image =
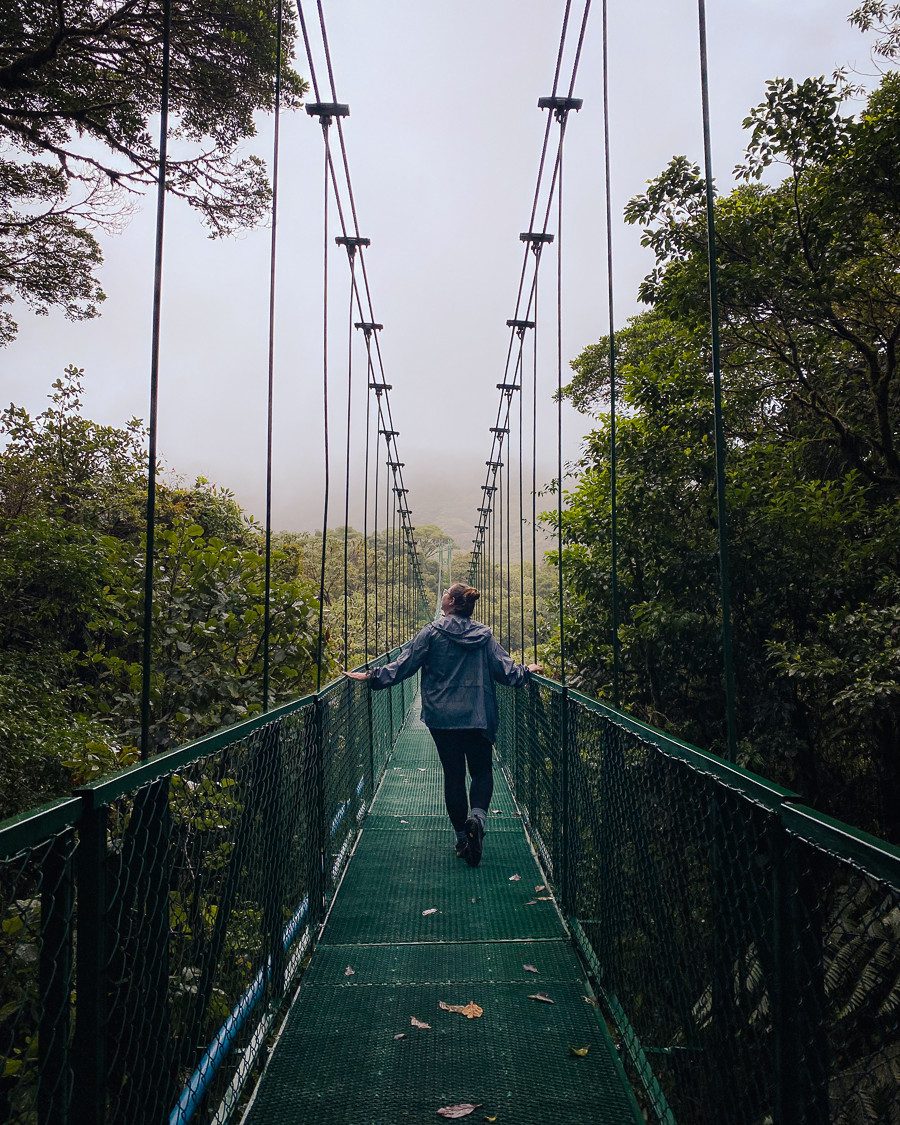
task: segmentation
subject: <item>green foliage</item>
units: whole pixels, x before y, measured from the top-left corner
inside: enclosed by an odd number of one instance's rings
[[[745,123],[750,135],[742,186],[716,202],[740,753],[743,764],[798,789],[809,802],[893,838],[900,836],[900,779],[895,749],[900,742],[900,537],[897,340],[900,335],[900,276],[895,243],[900,216],[900,75],[887,73],[858,117],[843,116],[840,82],[775,80]],[[620,409],[617,430],[622,703],[627,709],[700,745],[723,748],[715,492],[708,340],[708,302],[704,186],[699,170],[680,156],[628,206],[625,217],[641,225],[657,264],[640,289],[650,307],[616,335]],[[563,516],[570,641],[579,684],[608,696],[611,684],[609,374],[607,339],[583,350],[565,392],[580,411],[598,414]],[[787,170],[785,181],[766,187],[758,177],[775,165]]]
[[[0,135],[11,158],[0,161],[0,307],[19,297],[41,314],[58,304],[72,320],[95,316],[104,296],[94,272],[103,257],[91,228],[116,229],[137,195],[154,183],[158,151],[152,122],[161,105],[161,7],[87,0],[62,4],[13,0],[0,8]],[[173,0],[170,79],[171,146],[168,167],[168,190],[199,212],[215,236],[258,222],[270,196],[264,165],[257,157],[239,157],[240,144],[255,135],[254,113],[272,107],[277,54],[276,5],[225,0],[214,4]],[[282,89],[285,106],[297,106],[307,87],[291,67],[295,25],[290,6],[284,6]],[[16,324],[9,312],[0,311],[0,345],[15,336]]]
[[[0,457],[0,729],[4,767],[0,774],[0,817],[135,760],[138,739],[143,596],[145,459],[142,429],[137,421],[122,429],[99,426],[81,415],[82,374],[72,367],[54,386],[49,408],[35,419],[13,405],[1,417],[7,445]],[[165,749],[250,715],[261,708],[264,565],[261,536],[228,493],[200,480],[191,488],[162,483],[158,488],[152,697],[154,749]],[[318,602],[296,555],[277,549],[272,558],[271,703],[300,695],[313,683]]]

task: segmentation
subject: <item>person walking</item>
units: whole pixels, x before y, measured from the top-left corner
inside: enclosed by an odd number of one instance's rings
[[[473,867],[481,862],[486,821],[493,789],[492,746],[497,734],[498,718],[495,683],[518,687],[527,682],[530,674],[542,672],[540,664],[516,665],[485,625],[471,619],[480,592],[475,588],[457,581],[444,592],[441,603],[442,617],[424,627],[394,661],[367,672],[344,672],[348,678],[368,682],[373,690],[385,689],[421,671],[422,718],[435,743],[443,770],[445,806],[456,835],[455,853]],[[472,782],[466,795],[466,767]]]

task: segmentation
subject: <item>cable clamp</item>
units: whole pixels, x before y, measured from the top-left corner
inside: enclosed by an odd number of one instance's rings
[[[358,236],[350,236],[342,235],[335,238],[336,245],[343,246],[347,249],[349,259],[352,263],[355,258],[356,250],[363,247],[367,247],[371,245],[371,239]]]
[[[529,244],[536,257],[539,257],[543,245],[551,244],[554,240],[554,235],[546,232],[522,232],[519,236],[520,240]]]
[[[369,389],[375,390],[379,398],[383,391],[389,391],[392,389],[392,385],[384,382],[373,381],[368,384]]]
[[[496,384],[498,390],[511,396],[512,392],[521,390],[520,384],[510,383],[504,383],[506,382]]]
[[[583,99],[571,97],[552,96],[539,98],[538,108],[552,110],[556,120],[562,124],[566,121],[568,114],[571,110],[579,111],[583,104]]]
[[[306,111],[308,115],[318,117],[323,128],[326,129],[331,125],[334,118],[347,117],[350,112],[349,105],[338,103],[332,103],[321,102],[306,104]]]

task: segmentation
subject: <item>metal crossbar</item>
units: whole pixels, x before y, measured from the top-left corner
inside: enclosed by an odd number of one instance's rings
[[[900,915],[900,850],[801,806],[797,795],[548,680],[538,677],[526,691],[502,690],[500,754],[533,840],[554,882],[574,937],[595,975],[607,1015],[650,1120],[707,1125],[771,1121],[793,1125],[896,1123],[900,1033],[897,926]],[[559,735],[566,709],[568,761]]]
[[[412,680],[376,694],[345,678],[312,695],[86,787],[75,797],[0,826],[0,1119],[19,1125],[223,1121],[233,1112],[268,1032],[313,944],[412,698]]]

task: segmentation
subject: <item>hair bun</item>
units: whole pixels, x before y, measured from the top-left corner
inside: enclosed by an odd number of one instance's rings
[[[448,594],[453,604],[454,611],[457,615],[467,617],[471,616],[476,602],[480,598],[480,593],[476,588],[457,581],[449,587]]]

